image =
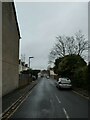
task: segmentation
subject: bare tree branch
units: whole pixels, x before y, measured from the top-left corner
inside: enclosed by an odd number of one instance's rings
[[[64,57],[66,55],[77,54],[81,56],[82,56],[84,51],[88,50],[88,43],[81,31],[78,32],[74,35],[76,36],[57,36],[56,39],[57,41],[54,46],[50,53],[49,57],[49,61],[53,61],[53,58],[55,61],[55,58],[60,57]]]
[[[75,38],[77,43],[77,49],[78,47],[77,54],[82,55],[83,51],[87,50],[88,48],[88,42],[86,41],[84,36],[80,30],[79,32],[75,34]]]

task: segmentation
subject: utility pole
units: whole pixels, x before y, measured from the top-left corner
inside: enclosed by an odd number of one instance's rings
[[[29,57],[29,69],[30,67],[30,59],[35,57]]]

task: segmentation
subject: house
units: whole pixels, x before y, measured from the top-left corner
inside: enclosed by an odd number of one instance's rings
[[[22,62],[19,58],[19,74],[23,71],[25,71],[29,69],[28,64],[25,64],[25,62]]]
[[[0,1],[0,96],[2,96],[2,18],[1,20],[2,16],[2,3]],[[1,103],[0,105],[1,107]]]
[[[54,73],[53,69],[50,69],[50,77],[54,79],[54,78],[58,75]]]
[[[17,20],[16,12],[15,9],[14,2],[4,2],[0,3],[2,7],[2,16],[1,15],[0,18],[2,17],[2,39],[0,42],[0,46],[2,42],[2,53],[0,51],[0,57],[1,55],[2,54],[2,58],[0,62],[1,62],[0,64],[2,64],[2,95],[5,95],[10,92],[17,88],[18,88],[18,82],[19,78],[18,69],[19,51],[19,45],[20,35],[19,28]],[[0,48],[1,50],[1,45]]]

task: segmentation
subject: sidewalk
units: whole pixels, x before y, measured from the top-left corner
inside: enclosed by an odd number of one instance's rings
[[[28,92],[30,90],[37,84],[37,80],[33,82],[32,82],[28,85],[20,89],[15,90],[12,92],[2,97],[2,114],[7,108],[8,110],[8,106],[9,107],[18,99],[24,94]]]

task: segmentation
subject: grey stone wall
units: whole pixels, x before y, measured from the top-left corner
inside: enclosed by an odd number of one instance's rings
[[[29,84],[32,80],[29,75],[30,74],[19,74],[19,87],[22,87]]]
[[[2,3],[2,95],[4,95],[12,91],[17,88],[18,88],[19,76],[18,72],[19,74],[18,68],[19,64],[18,60],[19,62],[19,37],[20,37],[18,33],[17,25],[15,17],[15,14],[12,3],[8,2],[5,3]]]

